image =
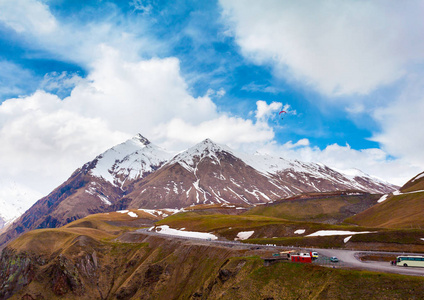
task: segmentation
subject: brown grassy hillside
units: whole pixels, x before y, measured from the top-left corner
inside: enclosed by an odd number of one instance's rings
[[[365,211],[347,219],[346,222],[347,222],[363,226],[391,228],[424,228],[424,192],[420,192],[418,193],[413,193],[389,196],[387,200],[372,207]]]
[[[394,193],[389,195],[386,200],[346,220],[346,222],[357,224],[362,226],[366,226],[390,228],[424,228],[424,177],[422,172],[416,176],[405,184],[400,190],[400,193]]]
[[[402,193],[409,192],[415,191],[424,190],[424,172],[421,173],[417,175],[405,184],[400,190]]]
[[[306,265],[284,262],[265,267],[262,259],[254,255],[256,250],[241,250],[226,248],[205,243],[186,241],[131,233],[133,219],[126,214],[113,213],[91,216],[57,229],[36,230],[23,235],[8,245],[3,252],[0,262],[0,298],[23,299],[406,299],[424,299],[424,278],[359,271],[326,268],[314,265]],[[120,221],[120,226],[110,225]]]
[[[245,213],[247,215],[259,215],[287,219],[286,220],[316,222],[334,224],[341,224],[343,220],[360,212],[376,204],[380,196],[366,193],[353,193],[346,192],[344,193],[314,193],[303,194],[298,196],[273,203],[260,206],[254,208]]]

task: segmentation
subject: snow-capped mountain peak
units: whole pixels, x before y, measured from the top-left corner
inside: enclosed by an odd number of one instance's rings
[[[220,159],[218,153],[227,152],[225,153],[233,154],[232,150],[226,146],[218,144],[209,139],[206,139],[201,142],[190,148],[176,155],[168,164],[178,163],[187,169],[191,170],[196,167],[198,163],[202,161],[203,159],[208,158],[214,162],[219,164]]]
[[[146,138],[139,133],[135,135],[131,140],[141,143],[141,144],[146,146],[152,143]]]
[[[127,180],[134,180],[142,177],[158,168],[172,157],[173,154],[153,144],[147,139],[140,134],[137,135],[121,144],[115,146],[96,157],[95,167],[91,170],[92,176],[101,177],[112,184],[122,187]]]

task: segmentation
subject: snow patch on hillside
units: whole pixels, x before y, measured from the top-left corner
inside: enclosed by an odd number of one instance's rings
[[[215,240],[219,238],[210,233],[199,232],[189,231],[184,231],[170,228],[168,225],[160,225],[162,226],[158,226],[155,228],[150,228],[149,231],[153,230],[158,233],[168,235],[178,236],[194,238],[203,239],[208,239]]]
[[[424,177],[424,172],[420,174],[419,174],[414,178],[410,181],[414,182]]]
[[[352,237],[352,235],[349,236],[345,238],[344,239],[344,243],[347,243]]]
[[[380,203],[386,200],[387,200],[387,199],[389,195],[387,194],[384,195],[376,202]]]
[[[131,217],[136,218],[138,218],[138,215],[136,213],[132,212],[128,212],[127,214]]]
[[[400,195],[408,194],[419,193],[424,192],[424,190],[419,190],[408,192],[403,192],[403,193],[398,190],[394,192],[393,191],[393,195],[397,196]]]
[[[236,238],[233,239],[235,240],[245,240],[250,238],[254,233],[254,231],[243,231],[238,233]]]
[[[343,235],[347,235],[360,234],[373,233],[369,231],[356,232],[352,231],[334,230],[321,230],[308,235],[307,236],[307,237],[318,236],[324,236]]]

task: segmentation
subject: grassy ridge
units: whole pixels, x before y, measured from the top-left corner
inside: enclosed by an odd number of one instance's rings
[[[126,231],[133,230],[138,227],[132,225],[136,218],[131,217],[125,213],[111,212],[113,213],[107,213],[91,215],[68,224],[60,228],[48,229],[40,229],[31,231],[21,236],[9,244],[9,247],[20,251],[35,252],[42,254],[50,254],[67,248],[79,237],[84,236],[98,242],[111,240]],[[139,211],[133,210],[142,218],[155,218],[149,214]],[[117,223],[122,226],[111,225],[111,223]]]
[[[254,227],[273,224],[286,224],[290,222],[277,218],[260,216],[250,215],[233,215],[211,214],[213,215],[195,212],[186,212],[173,215],[157,222],[156,225],[168,225],[174,228],[185,228],[188,230],[209,231],[222,229],[226,229],[230,227],[236,227],[243,228]]]
[[[174,215],[164,219],[156,223],[158,225],[168,225],[173,228],[185,228],[185,230],[196,231],[211,232],[229,240],[234,240],[240,231],[254,231],[253,235],[244,242],[264,244],[274,244],[284,246],[313,247],[326,248],[353,248],[357,249],[370,250],[374,249],[392,251],[424,251],[424,241],[420,240],[424,237],[424,230],[404,229],[388,229],[342,224],[344,225],[335,225],[309,222],[293,221],[271,217],[267,217],[259,215],[230,215],[206,214],[201,211],[193,211]],[[346,244],[343,240],[350,234],[329,236],[308,237],[306,236],[319,230],[365,231],[369,231],[372,233],[354,235]],[[294,234],[297,229],[303,229],[306,231],[302,234]]]
[[[375,204],[380,196],[378,195],[365,194],[355,195],[324,195],[311,195],[311,198],[306,198],[287,200],[261,206],[258,206],[245,213],[245,215],[260,215],[288,219],[286,220],[330,223],[341,223],[344,219],[353,215]]]
[[[340,230],[349,230],[358,231],[369,230],[369,228],[361,227],[350,225],[336,225],[307,222],[301,222],[288,220],[280,218],[251,214],[233,215],[211,214],[207,214],[195,212],[186,212],[173,215],[156,222],[157,225],[168,225],[173,228],[184,228],[187,230],[192,230],[208,232],[213,231],[231,230],[234,232],[255,228],[276,226],[281,230],[281,234],[286,235],[284,228],[289,228],[288,235],[293,235],[295,230],[302,228],[306,230],[305,234],[314,232],[317,230],[329,229]]]
[[[363,226],[393,228],[424,228],[424,220],[422,212],[424,211],[424,192],[418,192],[414,193],[397,195],[393,195],[383,202],[376,205],[350,218],[346,219],[346,222]]]
[[[420,173],[405,184],[400,190],[402,193],[409,192],[415,191],[424,190],[424,177],[420,177],[424,174],[422,173]]]

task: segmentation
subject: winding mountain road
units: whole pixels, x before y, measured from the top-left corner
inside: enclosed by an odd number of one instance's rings
[[[344,266],[357,269],[400,274],[407,275],[424,276],[424,268],[410,267],[393,266],[388,262],[366,261],[361,261],[357,258],[359,253],[364,253],[372,255],[389,254],[395,256],[401,255],[406,253],[398,253],[378,251],[357,251],[337,249],[313,249],[313,251],[317,251],[319,254],[330,257],[335,256],[342,262]],[[424,255],[417,253],[413,254],[409,253],[409,255]]]
[[[332,249],[308,248],[305,251],[314,251],[318,252],[320,256],[330,257],[335,256],[339,259],[340,263],[334,263],[334,266],[345,268],[351,268],[355,269],[397,274],[417,276],[424,276],[424,268],[393,266],[388,262],[366,261],[362,261],[358,259],[359,254],[379,255],[384,254],[389,254],[395,256],[401,255],[406,253],[399,253],[379,251],[366,251],[354,250]],[[195,242],[199,242],[219,245],[225,247],[258,248],[279,251],[283,251],[291,247],[274,246],[255,244],[251,244],[234,241],[210,240],[203,239],[192,237],[187,237],[175,235],[168,235],[146,229],[140,229],[133,232],[133,234],[141,234],[157,236],[168,238],[188,240]],[[409,253],[409,255],[424,255],[424,254],[414,253]],[[297,247],[292,247],[297,249]]]

